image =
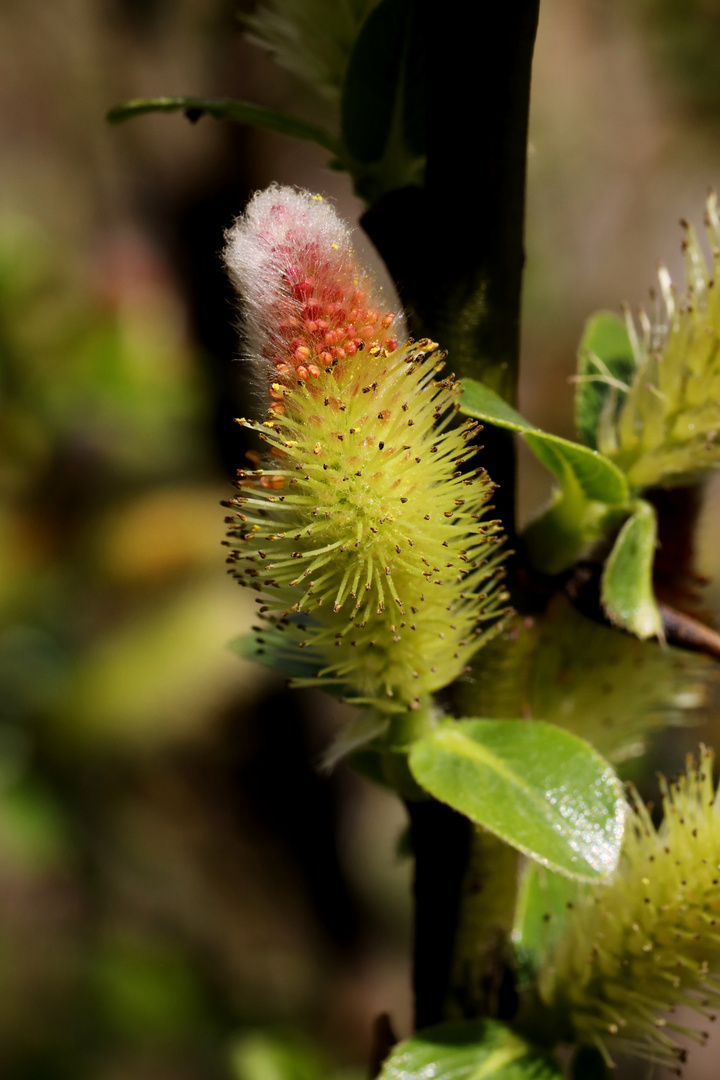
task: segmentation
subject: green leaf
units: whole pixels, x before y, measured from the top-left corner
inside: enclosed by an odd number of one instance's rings
[[[607,458],[597,451],[558,436],[546,433],[528,422],[511,406],[486,386],[472,379],[466,379],[460,405],[464,413],[520,434],[536,457],[559,480],[560,488],[555,493],[549,507],[526,527],[524,539],[533,564],[544,573],[555,574],[560,573],[582,556],[586,548],[598,541],[609,529],[618,524],[618,514],[629,500],[629,488],[624,474]]]
[[[349,57],[362,24],[377,0],[353,0],[339,4],[333,0],[259,0],[249,13],[245,4],[239,18],[251,32],[245,36],[249,41],[270,53],[277,64],[319,91],[333,111],[339,96]]]
[[[421,1031],[413,1037],[398,1044],[384,1064],[378,1080],[490,1080],[561,1080],[561,1071],[556,1063],[498,1022],[486,1020],[440,1025]]]
[[[333,136],[323,129],[292,116],[254,104],[232,99],[192,97],[161,97],[145,99],[135,99],[113,107],[107,114],[108,122],[118,123],[146,113],[183,111],[193,122],[206,113],[216,119],[227,120],[313,142],[334,154],[339,154],[339,144]]]
[[[601,582],[601,598],[606,613],[612,622],[628,630],[643,640],[656,636],[662,639],[662,622],[655,598],[652,579],[654,558],[657,542],[657,521],[654,507],[639,498],[632,503],[633,512],[621,529],[606,563]]]
[[[410,0],[382,0],[366,19],[355,43],[349,62],[344,82],[341,108],[343,140],[351,157],[364,164],[380,162],[390,137],[402,84],[403,60],[407,28],[411,13]]]
[[[554,575],[562,572],[591,550],[593,546],[622,521],[626,515],[624,504],[612,504],[588,499],[568,460],[560,462],[556,475],[561,478],[561,486],[553,492],[550,503],[539,515],[528,523],[523,532],[523,539],[533,564],[541,572]]]
[[[525,866],[520,887],[512,936],[512,940],[522,966],[528,968],[531,974],[535,972],[552,944],[561,934],[565,926],[568,907],[575,901],[578,891],[578,884],[564,876],[556,874],[534,862],[528,862]]]
[[[615,379],[618,384],[628,386],[637,367],[625,321],[613,312],[601,311],[590,317],[586,323],[578,352],[578,375],[576,395],[576,426],[580,436],[586,444],[593,448],[597,448],[597,432],[601,414]]]
[[[624,799],[613,769],[592,747],[572,734],[540,721],[474,719],[443,723],[412,746],[409,761],[414,778],[429,793],[541,863],[574,879],[593,881],[610,873],[617,863],[624,826]]]
[[[423,30],[414,0],[381,0],[368,16],[354,45],[344,80],[341,104],[341,124],[343,147],[340,165],[352,173],[356,193],[371,205],[390,191],[423,183],[425,164],[425,89],[426,71]]]
[[[563,485],[567,484],[569,475],[573,476],[581,493],[589,500],[613,504],[626,502],[629,496],[629,489],[625,476],[612,462],[597,451],[558,436],[544,432],[524,419],[516,410],[486,386],[475,380],[465,378],[463,382],[464,392],[460,401],[461,412],[520,434],[538,459]]]

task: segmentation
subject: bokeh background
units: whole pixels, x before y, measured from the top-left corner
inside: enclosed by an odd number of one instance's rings
[[[362,210],[345,176],[329,171],[321,149],[207,120],[191,125],[180,116],[146,117],[113,129],[102,118],[110,105],[134,96],[190,93],[243,98],[316,118],[321,105],[245,37],[237,0],[5,0],[0,7],[0,717],[0,1074],[12,1080],[280,1080],[282,1060],[292,1060],[293,1080],[366,1075],[372,1018],[388,1008],[399,1035],[409,1032],[409,864],[402,854],[403,814],[390,797],[340,766],[330,777],[316,768],[323,749],[344,721],[342,707],[311,691],[289,694],[274,675],[231,654],[226,642],[250,628],[253,606],[224,573],[222,507],[247,446],[232,419],[253,409],[253,393],[238,355],[234,307],[219,261],[223,233],[252,191],[274,180],[321,190],[353,221]],[[660,257],[680,277],[680,216],[700,223],[707,185],[720,184],[720,6],[715,0],[543,0],[533,82],[521,408],[540,426],[572,436],[572,370],[583,321],[593,309],[643,301]],[[710,577],[705,606],[720,613],[720,485],[710,483],[699,540],[699,566]],[[548,478],[521,452],[520,513],[526,519],[548,494]],[[457,175],[458,199],[473,199],[472,170],[460,157],[446,164]],[[715,1076],[720,1040],[693,1063],[695,1080]]]

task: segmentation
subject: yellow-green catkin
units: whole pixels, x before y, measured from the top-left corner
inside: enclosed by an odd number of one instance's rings
[[[633,488],[678,484],[694,478],[720,462],[720,240],[720,225],[716,195],[712,192],[707,199],[705,221],[712,259],[710,269],[692,226],[682,221],[685,234],[684,243],[686,290],[679,298],[664,266],[659,267],[660,295],[652,294],[654,312],[639,311],[639,326],[626,310],[626,321],[637,367],[629,386],[613,380],[598,429],[598,448],[624,470]]]
[[[621,862],[609,884],[584,888],[569,912],[563,935],[550,946],[538,973],[538,990],[541,1001],[567,1024],[578,1042],[597,1046],[610,1065],[614,1053],[631,1054],[678,1069],[686,1057],[676,1040],[678,1033],[703,1044],[708,1033],[677,1021],[676,1015],[681,1006],[712,1022],[720,1005],[720,796],[712,784],[713,752],[703,747],[698,765],[689,757],[686,772],[673,784],[661,780],[664,820],[656,830],[647,809],[636,795],[628,820]]]
[[[452,376],[441,379],[437,346],[428,340],[398,344],[396,334],[404,331],[394,315],[386,312],[354,255],[346,228],[322,199],[282,187],[258,194],[230,234],[226,258],[242,294],[253,356],[269,374],[270,415],[264,423],[240,422],[257,431],[269,451],[254,470],[241,470],[230,525],[237,548],[229,555],[237,580],[261,593],[260,610],[277,648],[278,632],[284,634],[286,653],[305,648],[317,671],[315,680],[336,687],[352,699],[395,712],[418,707],[424,697],[454,680],[502,619],[508,598],[502,584],[500,523],[486,518],[493,486],[483,468],[467,471],[462,467],[476,452],[477,423],[454,424],[460,391]]]

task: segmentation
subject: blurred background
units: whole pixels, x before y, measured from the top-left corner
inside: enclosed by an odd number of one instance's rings
[[[345,176],[329,171],[321,149],[203,119],[193,126],[180,116],[146,117],[113,129],[102,119],[108,107],[129,97],[166,94],[233,96],[317,118],[319,103],[245,38],[238,0],[5,0],[0,7],[0,679],[0,1073],[10,1080],[278,1080],[290,1060],[293,1080],[366,1074],[372,1018],[387,1008],[399,1035],[409,1032],[409,864],[400,853],[404,814],[391,798],[341,767],[328,777],[317,769],[321,752],[344,721],[342,707],[311,691],[289,694],[274,675],[232,655],[226,642],[250,628],[253,606],[224,573],[222,507],[247,446],[232,417],[252,411],[253,395],[237,357],[234,305],[219,262],[223,233],[252,191],[276,179],[329,194],[350,221],[362,211]],[[714,0],[543,0],[533,86],[521,409],[540,426],[572,436],[572,370],[584,319],[595,309],[644,300],[661,257],[680,278],[680,216],[701,224],[706,188],[720,183],[720,5]],[[706,607],[720,612],[720,484],[710,484],[699,541],[700,568],[710,576]],[[521,519],[536,509],[549,492],[548,478],[521,454]],[[471,173],[457,160],[458,198],[473,198]],[[696,1078],[715,1076],[713,1047],[694,1064]]]

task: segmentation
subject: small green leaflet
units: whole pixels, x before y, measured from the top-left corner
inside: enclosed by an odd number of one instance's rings
[[[524,539],[533,564],[543,573],[558,574],[573,564],[588,548],[622,520],[629,497],[629,489],[625,476],[611,461],[596,450],[545,432],[526,421],[515,409],[482,383],[466,378],[460,408],[464,413],[520,434],[534,454],[559,482],[550,504],[525,530]]]
[[[533,565],[542,572],[551,575],[561,573],[577,561],[611,530],[621,524],[627,512],[623,503],[609,504],[587,498],[578,479],[569,462],[561,459],[556,474],[560,480],[560,487],[554,490],[550,503],[541,513],[527,524],[523,532],[523,538]]]
[[[561,1070],[557,1064],[497,1021],[486,1020],[440,1025],[421,1031],[413,1037],[398,1044],[384,1064],[377,1080],[485,1080],[561,1080]]]
[[[625,806],[620,785],[610,765],[590,745],[566,731],[541,721],[471,719],[441,724],[411,747],[409,767],[417,783],[435,797],[540,863],[573,879],[595,881],[611,873],[617,864],[624,827]]]
[[[190,97],[163,97],[131,100],[114,107],[107,114],[108,122],[119,123],[145,113],[182,111],[193,121],[206,114],[220,120],[227,120],[313,142],[334,154],[339,154],[339,143],[330,133],[319,127],[283,113],[254,104],[232,99]]]
[[[462,384],[464,389],[460,402],[461,412],[520,434],[538,459],[563,485],[566,481],[566,469],[570,470],[586,499],[612,504],[626,502],[629,496],[628,484],[624,475],[612,462],[597,451],[558,436],[544,432],[527,421],[513,408],[485,385],[475,380],[465,379]]]
[[[578,371],[575,409],[577,430],[584,443],[593,448],[597,447],[597,433],[601,415],[613,386],[618,390],[625,390],[631,381],[636,369],[632,346],[625,321],[613,312],[601,311],[588,318],[578,350]]]
[[[512,939],[521,964],[532,972],[536,972],[549,948],[562,932],[565,926],[568,906],[575,902],[580,885],[564,876],[553,873],[535,862],[527,862],[523,872],[515,915]]]
[[[595,450],[541,431],[530,424],[502,399],[481,383],[469,379],[464,381],[461,410],[467,414],[521,434],[537,457],[559,479],[561,491],[546,512],[528,526],[525,537],[536,565],[545,572],[556,573],[569,566],[580,553],[585,542],[597,539],[611,526],[619,524],[618,517],[630,511],[631,515],[621,528],[604,570],[602,582],[602,601],[609,619],[643,639],[662,635],[662,624],[652,588],[652,573],[657,527],[654,509],[642,500],[629,501],[629,488],[624,474],[608,459]],[[612,323],[610,314],[603,314],[586,330],[586,337],[607,352],[613,344],[622,353],[619,327]]]
[[[632,514],[621,528],[604,569],[601,584],[601,598],[606,613],[611,621],[643,639],[663,636],[661,616],[654,595],[652,577],[654,557],[657,541],[657,520],[654,508],[644,500],[638,499],[632,503]]]

